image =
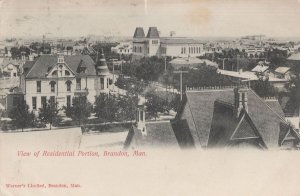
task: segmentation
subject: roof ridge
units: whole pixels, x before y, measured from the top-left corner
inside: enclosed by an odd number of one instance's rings
[[[286,124],[288,125],[288,124],[284,117],[283,117],[272,109],[265,101],[266,100],[264,100],[253,91],[255,90],[252,90],[249,86],[249,90],[262,102],[275,114]]]
[[[202,147],[200,139],[198,132],[198,128],[194,118],[194,116],[190,106],[189,102],[187,101],[188,106],[192,116],[192,119],[196,129],[197,129],[196,132],[196,134],[198,138],[200,146]],[[209,135],[208,138],[209,140]],[[196,144],[195,146],[197,146]],[[195,144],[195,141],[194,142]]]

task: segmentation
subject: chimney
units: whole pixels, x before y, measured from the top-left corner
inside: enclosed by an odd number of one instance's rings
[[[145,98],[139,96],[138,99],[138,103],[136,117],[136,122],[137,130],[138,128],[141,132],[143,136],[146,136],[147,134],[145,122],[145,107],[144,102],[145,104]]]
[[[244,87],[238,87],[234,89],[234,106],[236,118],[238,118],[239,117],[241,112],[244,109],[247,113],[248,111],[248,100],[247,93],[248,89]]]

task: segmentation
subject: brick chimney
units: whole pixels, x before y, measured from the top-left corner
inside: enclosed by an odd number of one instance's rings
[[[238,87],[234,89],[234,100],[235,114],[237,118],[239,117],[241,112],[243,109],[248,112],[248,89],[245,87]]]

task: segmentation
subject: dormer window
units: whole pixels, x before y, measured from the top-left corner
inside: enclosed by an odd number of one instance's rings
[[[58,58],[58,63],[64,63],[64,56],[62,55],[61,54]]]

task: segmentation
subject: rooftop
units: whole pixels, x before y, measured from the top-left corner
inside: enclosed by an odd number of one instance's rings
[[[157,27],[149,27],[148,33],[147,34],[147,38],[159,38],[159,33],[157,29]]]

